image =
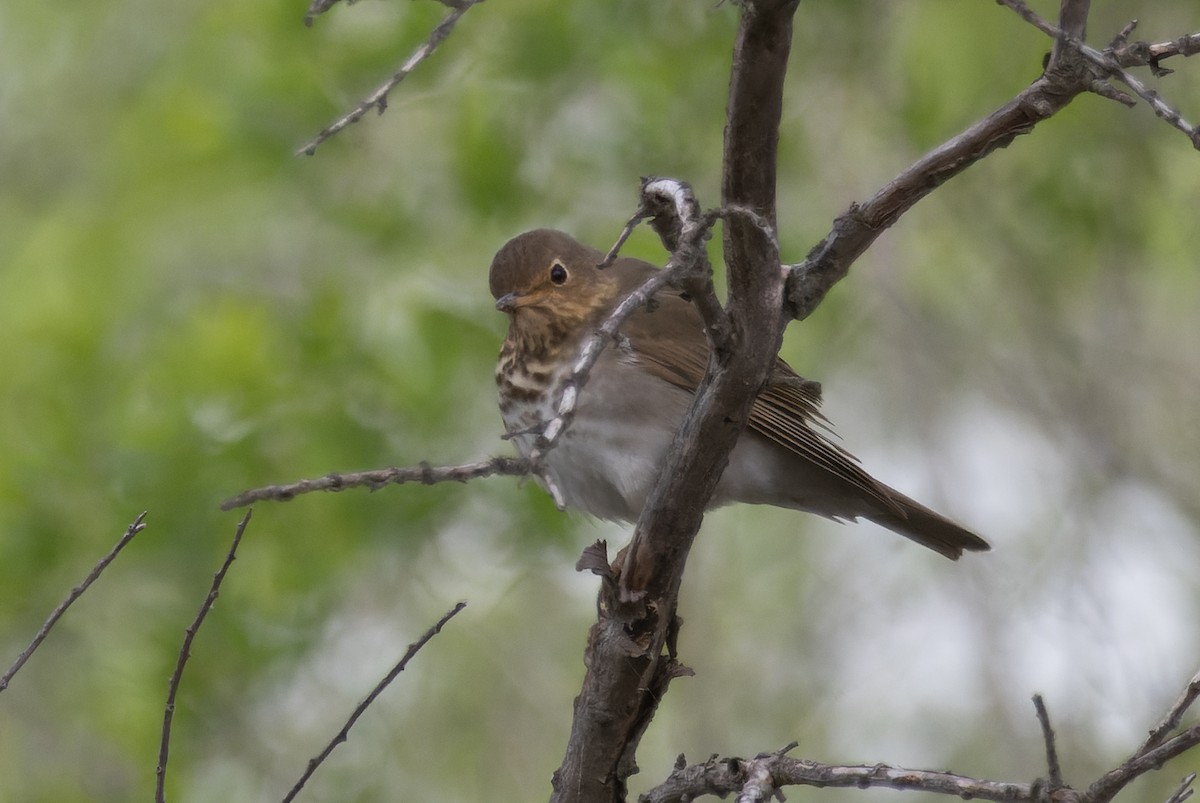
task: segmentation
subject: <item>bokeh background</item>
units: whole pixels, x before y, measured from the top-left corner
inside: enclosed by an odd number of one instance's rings
[[[240,513],[220,513],[219,501],[247,487],[380,466],[462,462],[504,451],[491,371],[504,327],[484,280],[493,250],[519,230],[551,224],[607,247],[634,207],[639,175],[670,175],[693,182],[703,203],[717,204],[724,98],[737,7],[709,2],[491,2],[473,9],[442,48],[393,94],[385,116],[370,115],[307,158],[292,152],[391,73],[446,11],[434,2],[362,0],[303,26],[304,2],[98,0],[87,4],[6,0],[0,21],[0,669],[16,657],[54,606],[144,509],[149,526],[74,607],[0,699],[0,800],[124,801],[151,797],[166,686],[182,637],[226,551]],[[698,675],[675,683],[644,743],[635,789],[663,779],[677,755],[751,754],[799,739],[798,755],[833,762],[886,762],[1026,782],[1045,770],[1030,694],[1045,693],[1070,782],[1084,785],[1133,749],[1200,665],[1200,270],[1200,155],[1149,111],[1085,96],[1052,121],[940,189],[886,234],[810,320],[790,327],[784,354],[801,373],[824,381],[827,413],[870,471],[987,535],[996,550],[953,564],[869,524],[844,526],[773,509],[734,508],[711,514],[694,550],[683,599],[682,658]],[[279,799],[403,649],[460,598],[470,604],[367,713],[302,794],[309,801],[543,800],[565,744],[597,582],[572,570],[579,550],[598,537],[623,544],[627,530],[559,513],[533,484],[497,477],[469,484],[324,494],[258,507],[216,607],[196,640],[175,713],[168,797],[188,802]],[[1037,75],[1048,40],[995,3],[948,0],[809,1],[800,6],[782,138],[780,240],[798,260],[850,202],[865,198],[915,158],[1006,100]],[[1091,38],[1101,45],[1136,12],[1147,40],[1200,30],[1192,4],[1147,0],[1133,9],[1097,3]],[[1192,120],[1200,118],[1200,66],[1180,61],[1159,87]],[[1130,792],[1129,800],[1161,800],[1200,757],[1179,759]],[[891,798],[854,790],[804,793],[825,801]],[[629,252],[661,261],[654,237],[639,231]]]

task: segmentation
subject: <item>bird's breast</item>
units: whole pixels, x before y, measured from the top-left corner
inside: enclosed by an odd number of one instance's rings
[[[569,506],[605,519],[632,520],[638,515],[677,425],[689,401],[691,395],[643,371],[627,348],[607,348],[581,387],[572,423],[546,455],[544,465]],[[545,424],[557,415],[558,396],[575,359],[552,363],[534,360],[507,348],[501,353],[496,375],[504,424],[520,452],[528,456]]]

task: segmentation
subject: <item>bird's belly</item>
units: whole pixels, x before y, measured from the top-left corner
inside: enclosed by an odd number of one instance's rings
[[[624,370],[602,361],[582,389],[573,421],[543,458],[546,472],[557,487],[567,507],[578,509],[600,518],[627,521],[636,520],[653,485],[676,428],[692,395],[637,370]],[[555,415],[549,399],[506,412],[505,422],[510,432],[519,432]],[[528,456],[536,444],[537,435],[532,433],[514,437],[520,453]],[[617,368],[615,381],[612,373],[603,368]]]

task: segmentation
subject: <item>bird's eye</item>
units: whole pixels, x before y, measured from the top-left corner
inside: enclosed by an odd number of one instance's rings
[[[557,285],[562,285],[567,281],[568,275],[567,269],[561,264],[556,262],[552,266],[549,273],[550,280]]]

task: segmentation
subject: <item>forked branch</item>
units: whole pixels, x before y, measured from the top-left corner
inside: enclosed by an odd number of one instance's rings
[[[954,796],[964,800],[1010,801],[1016,803],[1106,803],[1131,781],[1200,743],[1200,725],[1176,733],[1180,719],[1197,698],[1195,677],[1179,700],[1151,733],[1152,738],[1119,766],[1110,771],[1085,790],[1076,790],[1063,783],[1053,732],[1040,695],[1034,699],[1046,749],[1049,777],[1029,784],[986,780],[944,771],[917,770],[885,765],[838,765],[787,757],[796,744],[749,759],[712,757],[703,763],[688,765],[681,755],[667,780],[640,796],[639,803],[682,803],[707,795],[722,797],[738,793],[740,800],[766,800],[787,786],[802,786],[909,790]],[[1180,803],[1190,795],[1195,773],[1185,778],[1167,803]]]

